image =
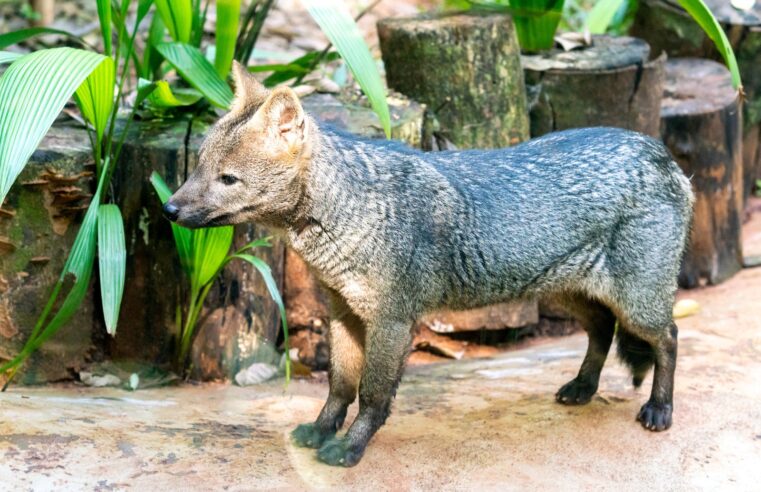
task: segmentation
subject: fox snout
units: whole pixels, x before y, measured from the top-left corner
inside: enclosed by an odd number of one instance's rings
[[[180,209],[174,204],[170,201],[167,201],[164,205],[162,210],[165,217],[172,222],[176,222],[179,217]]]

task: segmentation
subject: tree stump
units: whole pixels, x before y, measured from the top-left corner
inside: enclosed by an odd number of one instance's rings
[[[14,184],[0,210],[0,361],[4,362],[17,355],[27,340],[51,293],[73,244],[86,208],[92,196],[94,178],[90,144],[83,129],[58,124],[50,130]],[[26,362],[15,381],[24,384],[39,384],[71,378],[80,369],[86,365],[88,359],[98,358],[100,353],[93,342],[94,303],[95,289],[91,286],[82,305],[69,321]]]
[[[528,138],[527,107],[518,45],[512,19],[506,15],[473,14],[457,14],[421,15],[416,17],[387,19],[378,22],[378,33],[389,87],[427,106],[435,115],[441,126],[441,136],[461,148],[497,148],[516,144]]]
[[[728,69],[716,62],[702,59],[684,58],[669,60],[666,65],[666,85],[662,107],[662,138],[687,176],[691,178],[696,197],[690,241],[683,261],[679,280],[682,286],[689,287],[718,283],[730,277],[742,268],[741,234],[742,214],[742,192],[741,115],[737,93],[732,87]]]
[[[186,294],[187,279],[181,268],[169,223],[162,216],[160,203],[149,181],[150,174],[156,170],[172,189],[177,189],[197,164],[197,152],[210,122],[197,117],[193,120],[143,122],[132,126],[113,179],[115,200],[121,207],[125,220],[128,254],[125,289],[117,334],[110,344],[110,353],[115,360],[134,359],[160,363],[170,362],[176,346],[176,308],[185,309],[188,301]],[[210,293],[196,328],[196,337],[191,354],[191,378],[203,380],[232,378],[238,370],[255,361],[277,361],[274,348],[280,327],[278,308],[270,298],[264,282],[251,265],[232,262],[225,269]],[[255,253],[269,264],[278,283],[282,288],[283,245],[275,241],[272,248],[262,248]],[[234,247],[241,247],[256,238],[270,235],[267,231],[250,225],[240,225],[235,230]]]
[[[171,189],[177,189],[186,177],[186,169],[192,156],[187,152],[185,142],[191,128],[189,120],[136,122],[131,128],[112,179],[114,200],[120,207],[124,221],[127,252],[126,281],[116,335],[108,344],[110,355],[115,360],[140,360],[159,364],[171,362],[172,356],[176,309],[185,306],[187,301],[181,294],[181,288],[186,281],[180,265],[170,226],[162,215],[161,204],[149,181],[151,173],[155,171],[162,176]]]
[[[761,178],[761,149],[759,143],[761,132],[761,56],[761,3],[757,2],[750,11],[740,11],[734,8],[729,0],[705,0],[708,6],[724,29],[736,55],[743,83],[745,98],[743,105],[743,139],[744,199],[749,196],[757,179]],[[641,0],[631,33],[647,40],[654,49],[666,51],[669,56],[706,58],[724,62],[713,43],[695,21],[673,0]]]
[[[624,37],[593,36],[591,46],[566,52],[558,49],[522,57],[530,112],[531,137],[537,137],[553,131],[590,126],[612,126],[630,129],[653,136],[658,136],[660,104],[663,87],[663,67],[666,57],[662,55],[651,59],[651,50],[647,43],[639,39]]]
[[[446,147],[449,141],[459,148],[499,148],[517,144],[529,138],[526,98],[518,46],[512,19],[505,15],[470,13],[429,15],[382,20],[377,25],[389,87],[427,105],[437,119],[439,148]],[[445,311],[433,313],[424,321],[451,326],[453,331],[523,327],[537,322],[537,305],[535,300],[525,300],[461,312]]]

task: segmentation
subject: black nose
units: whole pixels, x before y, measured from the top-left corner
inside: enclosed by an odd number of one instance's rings
[[[179,216],[179,208],[170,202],[166,202],[163,207],[163,213],[166,218],[173,222],[177,220]]]

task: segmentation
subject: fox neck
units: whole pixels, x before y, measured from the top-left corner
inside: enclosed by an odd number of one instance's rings
[[[311,161],[305,173],[298,205],[284,229],[286,238],[292,248],[317,270],[324,270],[321,265],[339,253],[342,248],[344,230],[352,230],[343,226],[348,222],[360,220],[361,212],[357,206],[363,202],[355,196],[358,190],[356,186],[352,186],[350,169],[353,163],[346,162],[342,154],[333,144],[333,139],[341,139],[336,135],[315,131]]]

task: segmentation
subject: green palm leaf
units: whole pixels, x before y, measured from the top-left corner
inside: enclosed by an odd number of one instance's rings
[[[0,65],[7,63],[11,63],[19,58],[24,55],[17,53],[5,51],[0,51]]]
[[[107,332],[111,335],[115,334],[123,291],[125,279],[126,257],[126,251],[124,229],[122,217],[118,206],[113,204],[99,206],[98,215],[98,250],[101,296],[103,311]]]
[[[106,56],[111,56],[112,50],[112,45],[111,2],[110,0],[96,0],[97,5],[97,9],[104,46],[104,52]],[[127,3],[127,0],[122,0],[126,3]]]
[[[284,337],[286,364],[286,381],[290,381],[290,365],[289,342],[289,335],[284,304],[276,283],[269,266],[261,259],[249,254],[237,253],[230,256],[228,260],[235,258],[246,261],[253,265],[261,274],[270,295],[273,300],[279,308]]]
[[[181,264],[184,270],[190,278],[192,274],[192,264],[193,260],[191,250],[191,230],[180,226],[174,223],[171,223],[172,230]],[[172,195],[172,191],[168,187],[159,174],[154,171],[151,176],[150,181],[154,188],[162,204],[166,203]]]
[[[353,74],[379,118],[386,135],[390,138],[390,116],[386,98],[386,92],[376,65],[358,27],[343,3],[339,0],[300,0],[328,38],[333,43]]]
[[[214,280],[223,265],[232,245],[234,231],[232,226],[196,229],[192,230],[192,251],[193,257],[191,281],[191,289],[195,292],[200,291],[205,285]]]
[[[717,49],[722,56],[731,74],[733,87],[738,90],[742,88],[742,83],[737,62],[731,45],[723,29],[710,10],[702,0],[678,0],[679,4],[685,9],[701,27],[709,38],[713,41]]]
[[[193,9],[191,0],[155,0],[156,8],[164,24],[167,28],[173,40],[185,43],[190,42],[192,23]]]
[[[86,296],[92,272],[96,246],[96,227],[100,200],[105,179],[107,164],[101,174],[96,192],[92,199],[76,237],[72,249],[50,297],[29,338],[20,352],[15,358],[0,367],[0,373],[4,373],[9,370],[13,370],[2,390],[6,389],[16,371],[25,360],[71,318]],[[69,276],[73,277],[74,282],[59,309],[50,321],[46,324],[48,318],[65,282]]]
[[[79,37],[74,35],[69,32],[57,29],[41,27],[34,27],[10,32],[0,35],[0,50],[26,40],[27,39],[40,35],[53,34],[65,36],[78,42],[83,45],[87,44]]]
[[[55,48],[31,53],[18,59],[10,65],[0,79],[0,204],[4,200],[11,186],[69,98],[95,68],[107,58],[99,54],[71,48]]]
[[[599,0],[594,5],[587,16],[586,23],[586,28],[593,34],[604,34],[607,30],[616,13],[624,2],[626,0]]]
[[[112,59],[108,57],[92,72],[76,91],[75,97],[84,118],[93,125],[96,131],[98,142],[102,140],[103,134],[108,124],[109,117],[112,111],[114,102],[115,76],[115,67]]]
[[[216,5],[216,25],[215,42],[216,44],[214,65],[218,75],[224,79],[229,75],[235,50],[238,31],[238,26],[240,18],[240,0],[217,0]]]
[[[217,73],[214,67],[204,56],[199,49],[184,43],[162,43],[155,47],[165,59],[174,67],[184,80],[199,91],[214,105],[224,109],[228,108],[232,101],[233,94],[229,86]]]
[[[197,103],[203,96],[193,89],[179,90],[173,91],[166,81],[157,81],[153,92],[149,95],[149,100],[151,104],[159,108],[168,108],[188,106]]]

